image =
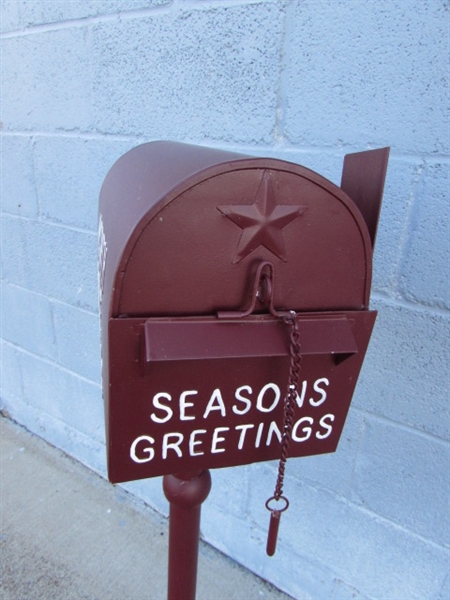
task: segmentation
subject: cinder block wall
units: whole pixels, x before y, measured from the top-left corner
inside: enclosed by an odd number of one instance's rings
[[[213,472],[213,490],[203,509],[202,532],[208,541],[296,598],[446,599],[450,596],[448,491],[449,459],[448,365],[449,313],[449,180],[448,76],[449,10],[447,0],[133,0],[37,1],[2,0],[2,283],[1,406],[15,420],[104,475],[105,471],[103,408],[101,398],[96,268],[98,191],[111,164],[128,149],[149,140],[169,139],[282,158],[308,166],[339,184],[344,153],[388,145],[392,148],[374,265],[373,307],[379,310],[379,318],[337,454],[288,462],[286,489],[293,504],[283,520],[277,555],[269,560],[264,552],[268,516],[263,504],[274,483],[275,466],[264,464]],[[159,478],[125,486],[163,513],[167,508]]]

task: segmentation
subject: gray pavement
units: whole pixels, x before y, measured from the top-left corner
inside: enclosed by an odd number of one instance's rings
[[[1,445],[1,547],[0,600],[164,600],[166,596],[168,521],[119,487],[113,486],[91,471],[37,437],[7,419],[0,417]],[[197,600],[286,600],[290,598],[260,579],[205,543],[200,544]]]

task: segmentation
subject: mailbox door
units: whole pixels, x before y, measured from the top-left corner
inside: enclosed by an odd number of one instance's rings
[[[238,465],[279,458],[281,434],[283,430],[283,402],[287,388],[289,368],[289,329],[283,321],[268,317],[252,317],[241,320],[221,321],[211,317],[191,319],[111,319],[109,326],[110,339],[117,351],[112,353],[110,371],[108,456],[110,481],[119,482],[190,470]],[[290,453],[294,457],[331,452],[336,450],[375,319],[373,311],[307,314],[297,317],[301,344],[301,370]]]

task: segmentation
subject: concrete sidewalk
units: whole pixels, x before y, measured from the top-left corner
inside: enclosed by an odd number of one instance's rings
[[[123,490],[112,485],[50,445],[5,418],[0,418],[1,436],[1,576],[0,593],[2,600],[164,600],[166,595],[168,523],[165,519]],[[280,600],[289,598],[205,543],[200,545],[197,600]]]

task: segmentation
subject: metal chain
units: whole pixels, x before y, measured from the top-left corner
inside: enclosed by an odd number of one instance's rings
[[[281,513],[285,511],[289,506],[289,502],[287,498],[283,496],[283,488],[286,462],[288,457],[290,441],[291,441],[297,395],[301,357],[300,353],[299,334],[296,318],[296,313],[292,310],[288,316],[283,317],[283,322],[291,326],[290,341],[290,366],[288,384],[285,398],[283,424],[281,454],[279,462],[277,480],[273,496],[266,501],[266,507],[271,513],[266,552],[270,557],[275,553],[278,531]],[[279,502],[280,500],[284,500],[285,504],[281,510],[270,506],[271,501]]]
[[[283,318],[283,321],[291,326],[290,343],[290,366],[289,377],[284,406],[284,423],[283,427],[281,455],[278,468],[278,476],[274,494],[275,499],[279,500],[283,492],[283,486],[285,471],[285,466],[288,456],[289,446],[291,440],[297,394],[301,357],[300,352],[299,335],[298,326],[296,320],[296,313],[292,310],[290,315]]]

